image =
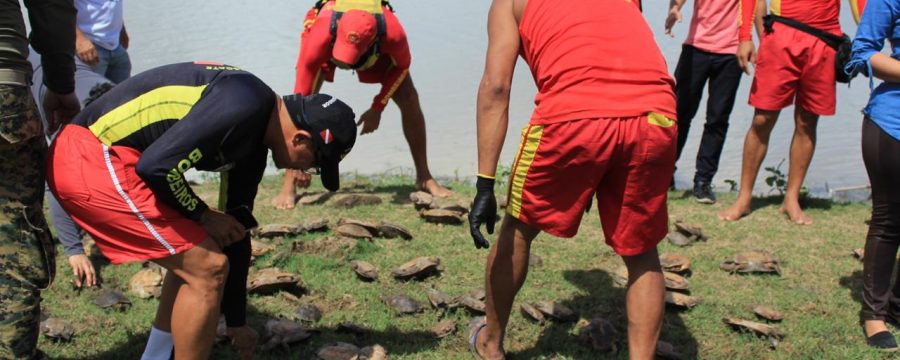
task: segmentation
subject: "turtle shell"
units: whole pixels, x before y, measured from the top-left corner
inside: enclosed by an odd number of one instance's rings
[[[570,308],[562,304],[552,301],[541,301],[533,304],[535,308],[546,316],[558,321],[575,321],[578,315]]]
[[[421,191],[417,191],[410,194],[410,198],[416,210],[431,209],[434,201],[434,197],[429,193]]]
[[[381,204],[382,200],[379,196],[372,194],[349,194],[345,195],[342,195],[336,198],[332,203],[333,206],[343,208],[352,208],[357,206],[366,205],[374,205]]]
[[[247,292],[252,294],[254,293],[263,294],[272,293],[281,290],[295,291],[302,287],[302,281],[299,275],[280,271],[278,268],[266,268],[255,272],[248,277],[247,284]]]
[[[363,280],[369,281],[373,281],[377,280],[378,276],[378,269],[373,265],[367,262],[359,260],[355,260],[350,263],[352,268],[359,278]]]
[[[395,238],[399,237],[405,240],[410,240],[413,238],[411,232],[404,227],[398,224],[382,221],[377,226],[377,232],[379,237],[388,238]]]
[[[458,225],[464,222],[463,214],[459,212],[450,210],[440,209],[429,209],[420,213],[420,216],[427,222],[435,223],[439,224]]]
[[[687,290],[689,286],[687,279],[680,275],[667,271],[663,271],[664,279],[666,288],[672,290]]]
[[[319,349],[316,353],[316,358],[320,360],[347,360],[358,359],[360,349],[355,345],[342,342],[336,342],[334,343],[328,344]]]
[[[591,347],[598,352],[615,352],[617,349],[617,343],[618,333],[613,326],[608,320],[601,318],[595,318],[585,323],[579,332],[578,340],[582,343]]]
[[[128,310],[132,304],[126,295],[116,290],[110,289],[100,289],[93,300],[93,303],[97,306],[106,309],[112,309],[122,311]]]
[[[264,351],[268,351],[280,346],[288,350],[288,345],[292,343],[303,341],[313,336],[318,331],[311,329],[305,328],[302,324],[285,319],[269,319],[265,326],[266,330],[260,348]]]
[[[457,328],[457,324],[454,320],[448,319],[449,320],[444,320],[435,325],[432,329],[432,333],[433,332],[437,338],[442,338],[447,336],[455,332]]]
[[[312,304],[303,304],[296,309],[294,314],[297,321],[312,323],[318,322],[322,317],[322,311],[316,305]]]
[[[472,313],[475,314],[484,314],[486,306],[483,301],[475,298],[470,295],[464,295],[466,296],[459,297],[456,301],[462,306]]]
[[[671,291],[666,291],[665,298],[666,303],[677,307],[689,309],[692,308],[700,303],[700,299],[695,297],[690,296],[682,293]]]
[[[60,318],[50,317],[40,322],[39,329],[41,334],[48,338],[63,341],[70,341],[75,332],[74,327],[67,321]]]
[[[539,323],[543,323],[545,320],[544,314],[538,310],[532,305],[528,303],[523,303],[519,306],[521,311],[526,318],[533,320]]]
[[[373,237],[373,233],[366,228],[360,225],[351,223],[346,223],[338,225],[335,231],[336,233],[343,236],[354,238],[361,238],[370,239]]]
[[[330,221],[326,218],[315,218],[304,221],[299,227],[302,232],[315,232],[324,231],[328,229],[328,225]]]
[[[749,273],[755,272],[766,273],[775,273],[780,275],[780,260],[771,253],[765,250],[750,250],[738,254],[731,260],[727,260],[720,265],[722,269],[730,272]]]
[[[289,224],[266,224],[268,225],[263,225],[257,228],[255,232],[256,236],[260,238],[272,238],[296,235],[300,233],[300,229],[298,226]]]
[[[693,241],[707,241],[708,239],[704,233],[701,226],[688,224],[678,221],[673,223],[675,230],[681,233],[689,238]]]
[[[768,338],[773,349],[785,338],[785,333],[773,325],[764,324],[737,318],[723,318],[723,321],[734,329],[742,331],[749,331]]]
[[[439,290],[434,288],[430,288],[427,292],[427,296],[430,302],[434,308],[439,309],[448,309],[453,307],[457,305],[455,300],[445,293]]]
[[[783,320],[783,314],[777,310],[771,307],[762,305],[757,305],[752,308],[753,313],[759,317],[771,321],[779,321]]]
[[[687,257],[679,254],[669,253],[663,253],[659,258],[661,266],[663,270],[678,273],[682,273],[686,272],[690,270],[691,262]]]
[[[422,279],[438,272],[438,268],[440,264],[440,259],[436,257],[417,257],[407,262],[392,270],[392,275],[396,278],[402,280],[406,280],[414,278]]]
[[[858,260],[863,261],[865,252],[864,248],[858,248],[853,250],[853,256],[857,258]]]
[[[330,192],[305,192],[299,196],[298,204],[306,206],[313,205],[322,204],[329,200],[334,194]]]
[[[686,246],[691,245],[693,241],[688,237],[681,233],[677,231],[670,231],[666,237],[671,244],[682,247]]]
[[[140,270],[132,276],[129,282],[129,290],[140,298],[144,299],[149,298],[161,296],[162,285],[167,271],[161,267],[147,267]]]
[[[382,296],[381,298],[384,303],[401,315],[418,313],[423,310],[423,306],[416,300],[406,295],[396,295],[392,296]]]
[[[255,258],[255,257],[259,257],[269,253],[274,250],[274,246],[266,242],[258,241],[254,239],[251,239],[251,256]]]
[[[386,349],[382,346],[377,344],[376,345],[368,346],[360,349],[356,358],[354,359],[361,360],[386,360],[388,357]]]

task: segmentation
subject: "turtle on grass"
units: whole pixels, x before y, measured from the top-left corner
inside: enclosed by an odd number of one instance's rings
[[[352,268],[357,275],[361,280],[368,281],[376,281],[378,278],[378,269],[373,265],[365,261],[359,260],[355,260],[350,263]]]
[[[770,273],[781,274],[780,261],[777,257],[768,251],[764,250],[752,250],[736,254],[733,259],[726,260],[720,266],[721,269],[734,273]]]
[[[457,324],[455,320],[449,319],[448,320],[444,320],[438,323],[431,329],[437,338],[442,338],[447,336],[455,332],[457,328]]]
[[[315,323],[319,321],[322,317],[322,310],[314,304],[303,304],[296,309],[294,315],[296,320],[305,323]]]
[[[591,347],[598,352],[617,352],[618,333],[611,323],[606,319],[597,317],[590,320],[581,320],[578,325],[580,329],[578,339],[582,343]]]
[[[41,334],[50,339],[61,341],[70,341],[75,333],[74,327],[67,321],[61,318],[49,317],[40,322],[39,329]]]
[[[440,259],[437,257],[417,257],[412,259],[392,270],[393,277],[399,280],[422,279],[435,274],[439,273]]]
[[[722,321],[736,330],[753,332],[759,336],[767,338],[770,342],[771,346],[773,349],[777,347],[781,340],[783,340],[786,334],[776,327],[772,325],[763,324],[738,318],[723,318]]]
[[[161,296],[161,292],[164,279],[166,275],[166,269],[159,266],[148,266],[140,270],[132,276],[129,282],[129,290],[138,297],[144,299]]]
[[[381,299],[384,303],[401,315],[413,314],[421,312],[424,308],[417,300],[405,295],[396,295],[392,296],[382,296]]]
[[[752,312],[759,317],[768,320],[777,322],[783,320],[783,314],[779,311],[771,307],[763,305],[757,305],[752,308]]]
[[[668,271],[676,273],[684,273],[690,271],[691,261],[685,256],[679,254],[669,253],[663,253],[659,258],[661,266],[664,271]]]
[[[264,351],[268,351],[280,346],[286,351],[289,351],[289,346],[291,343],[300,342],[308,339],[319,331],[306,328],[300,323],[285,319],[270,319],[266,322],[264,335],[261,341],[262,345],[259,347]]]
[[[668,233],[667,237],[672,244],[678,246],[687,246],[699,241],[707,241],[708,237],[704,233],[701,226],[695,225],[690,225],[676,220],[673,225],[673,230]]]
[[[102,288],[96,293],[92,302],[97,306],[104,309],[122,311],[126,311],[130,308],[132,304],[126,295],[119,291],[107,288]]]
[[[457,211],[442,209],[428,209],[420,212],[420,216],[427,222],[439,224],[456,225],[462,224],[464,221],[464,217],[462,213]]]
[[[281,290],[292,292],[297,292],[302,290],[302,281],[299,275],[282,271],[274,267],[272,268],[264,268],[253,273],[248,277],[247,284],[247,292],[250,294],[269,294]]]
[[[537,310],[534,306],[528,303],[523,303],[519,306],[521,311],[525,317],[534,321],[541,324],[544,323],[545,319],[544,315],[541,311]]]
[[[684,294],[679,292],[671,291],[666,291],[665,298],[665,303],[681,308],[686,309],[690,309],[699,304],[701,299],[695,297]]]
[[[563,322],[574,321],[577,319],[577,315],[574,310],[560,303],[552,301],[541,301],[531,305],[546,316],[554,320]]]
[[[376,205],[382,203],[382,199],[378,195],[372,194],[363,194],[356,193],[352,194],[348,194],[339,196],[332,201],[332,205],[341,208],[351,208],[364,205]]]

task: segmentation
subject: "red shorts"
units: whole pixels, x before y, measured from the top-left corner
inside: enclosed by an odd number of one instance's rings
[[[761,41],[749,101],[750,106],[764,110],[780,110],[795,103],[796,95],[796,105],[811,113],[819,115],[833,115],[835,111],[836,94],[835,73],[835,50],[816,37],[776,22],[773,26],[774,32],[764,35]]]
[[[576,234],[585,208],[591,196],[596,193],[598,210],[606,241],[619,255],[630,256],[643,253],[654,248],[666,234],[668,225],[667,204],[667,192],[674,170],[677,129],[677,123],[661,115],[651,114],[642,117],[588,119],[542,125],[530,125],[524,129],[521,144],[512,167],[507,209],[507,214],[557,237],[571,237]]]
[[[102,253],[114,263],[120,263],[162,258],[183,252],[204,241],[207,237],[205,230],[197,223],[183,216],[176,210],[158,201],[153,193],[134,171],[141,154],[137,150],[122,146],[105,146],[86,128],[74,125],[67,125],[62,129],[50,148],[47,173],[47,184],[71,218],[94,238]]]

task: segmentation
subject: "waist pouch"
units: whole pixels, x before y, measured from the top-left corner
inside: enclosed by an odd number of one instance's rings
[[[821,40],[836,51],[835,64],[835,78],[837,82],[844,83],[849,83],[852,77],[844,71],[845,65],[849,62],[851,57],[852,43],[851,38],[846,34],[839,36],[827,32],[808,25],[793,19],[770,14],[764,17],[764,26],[767,33],[774,32],[772,25],[777,22],[814,36]]]

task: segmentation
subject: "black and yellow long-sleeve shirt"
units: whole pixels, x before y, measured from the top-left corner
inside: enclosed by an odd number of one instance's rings
[[[208,171],[228,171],[226,210],[245,205],[251,208],[267,162],[267,149],[263,143],[263,135],[276,102],[276,94],[257,77],[247,72],[228,65],[196,62],[168,65],[146,71],[123,82],[84,109],[73,123],[88,128],[106,146],[126,146],[142,152],[135,171],[159,199],[191,219],[198,220],[208,207],[192,190],[185,180],[184,173],[191,168]]]

